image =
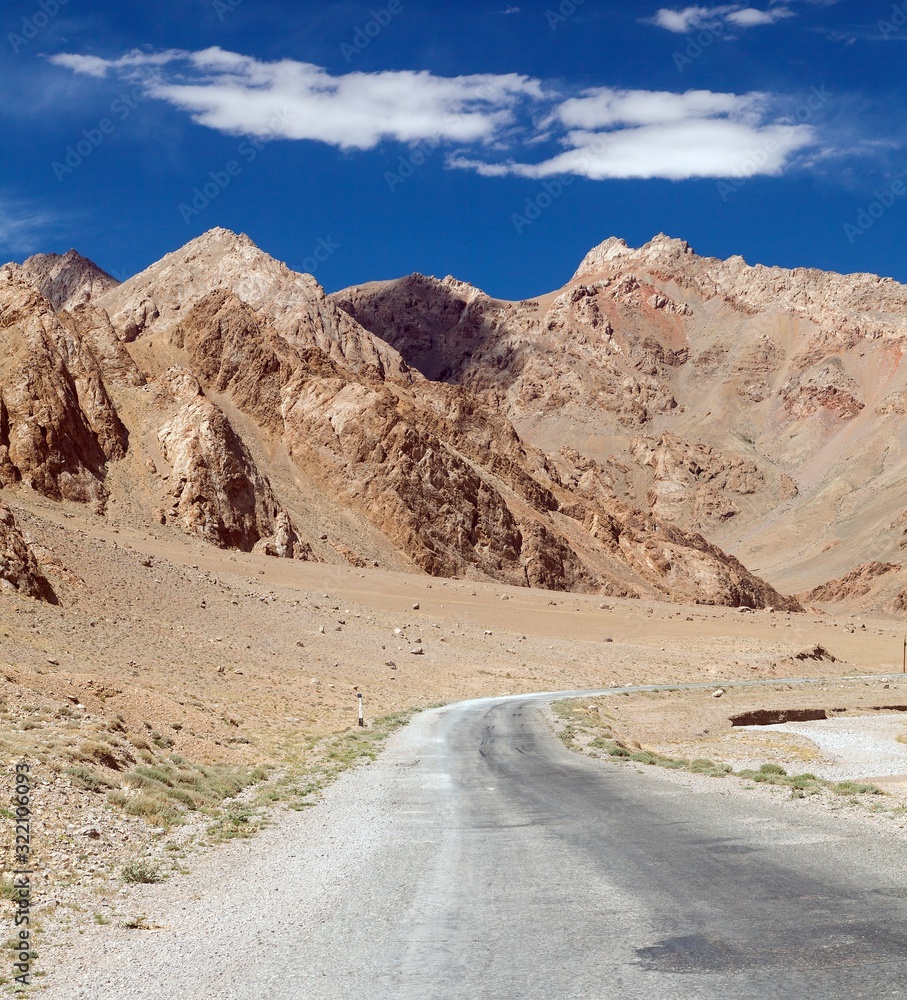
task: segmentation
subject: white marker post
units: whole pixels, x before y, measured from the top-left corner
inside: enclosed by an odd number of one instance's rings
[[[358,723],[359,727],[364,727],[363,694],[360,692],[357,697],[358,697]]]

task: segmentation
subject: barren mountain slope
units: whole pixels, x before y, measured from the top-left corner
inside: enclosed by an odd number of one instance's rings
[[[293,345],[318,347],[332,358],[356,369],[369,365],[403,377],[407,371],[398,354],[384,343],[370,335],[326,298],[313,276],[297,273],[260,250],[247,236],[215,228],[192,241],[104,295],[98,300],[123,338],[130,342],[140,335],[167,332],[202,298],[213,290],[228,290],[266,317],[277,333]]]
[[[209,390],[226,394],[234,405],[257,423],[260,434],[279,438],[297,466],[343,507],[355,511],[410,557],[417,566],[434,575],[460,576],[472,572],[515,584],[616,593],[689,593],[692,599],[778,604],[781,599],[701,540],[678,531],[657,535],[657,526],[565,491],[539,452],[524,447],[507,421],[464,390],[416,379],[391,379],[374,367],[355,374],[315,348],[293,348],[233,294],[216,291],[198,303],[173,334]]]
[[[22,266],[25,277],[32,284],[50,301],[55,309],[67,309],[86,304],[118,284],[117,280],[92,262],[71,249],[64,255],[52,254],[36,254],[25,260]]]
[[[698,257],[684,242],[659,236],[638,251],[613,238],[591,252],[566,288],[532,301],[504,303],[450,277],[440,280],[419,275],[348,289],[332,297],[362,324],[393,344],[409,362],[430,376],[463,385],[504,409],[524,438],[558,459],[566,479],[580,480],[591,461],[614,496],[685,527],[700,530],[764,574],[792,589],[808,589],[869,559],[897,562],[906,524],[900,486],[907,474],[901,429],[907,406],[907,369],[900,364],[907,335],[907,289],[887,278],[749,266],[738,256],[727,261]]]
[[[295,274],[241,237],[215,229],[124,284],[58,315],[14,265],[6,269],[11,301],[10,342],[20,346],[31,316],[66,342],[30,364],[73,383],[73,413],[63,426],[86,424],[102,444],[118,426],[120,448],[85,461],[99,501],[109,499],[110,516],[130,523],[172,525],[222,547],[264,550],[281,556],[420,569],[433,575],[472,576],[528,586],[752,606],[798,607],[698,535],[669,526],[622,503],[603,485],[602,470],[585,467],[581,479],[564,476],[541,451],[525,445],[499,409],[467,389],[430,381],[408,367],[397,353],[327,299],[313,278]],[[18,408],[48,409],[41,391],[25,380]],[[10,483],[27,472],[12,434],[9,450],[13,462]],[[71,475],[47,495],[86,499],[70,486]],[[30,426],[12,409],[11,430]],[[42,460],[53,468],[53,453]]]

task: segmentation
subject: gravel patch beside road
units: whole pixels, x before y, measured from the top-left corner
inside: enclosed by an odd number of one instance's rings
[[[907,715],[902,713],[869,716],[843,717],[822,720],[748,727],[748,731],[792,733],[805,737],[815,744],[821,755],[804,768],[817,776],[829,780],[863,780],[875,777],[907,775],[907,744],[898,742],[897,737],[907,737]]]

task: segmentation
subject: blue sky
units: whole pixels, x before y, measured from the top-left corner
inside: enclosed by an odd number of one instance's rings
[[[264,249],[299,270],[311,270],[329,291],[354,283],[410,273],[453,274],[503,298],[529,297],[562,285],[588,249],[614,234],[638,246],[660,231],[686,239],[703,255],[743,255],[749,262],[882,273],[907,282],[904,236],[907,220],[907,1],[798,0],[686,5],[558,0],[432,4],[415,0],[321,3],[268,0],[160,0],[154,4],[77,0],[15,0],[0,11],[0,114],[5,119],[0,158],[0,258],[20,260],[31,252],[76,248],[122,279],[215,225],[246,232]]]

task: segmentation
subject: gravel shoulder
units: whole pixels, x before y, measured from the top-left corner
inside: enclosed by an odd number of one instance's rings
[[[239,996],[271,996],[272,978],[279,966],[277,951],[285,958],[311,928],[320,926],[350,895],[364,892],[377,848],[383,841],[391,817],[384,805],[392,793],[395,770],[406,755],[407,735],[396,737],[379,762],[346,773],[325,791],[321,802],[304,812],[283,811],[253,840],[234,841],[193,860],[191,873],[173,876],[162,884],[123,887],[119,899],[120,916],[108,926],[83,927],[42,951],[41,967],[48,973],[39,995],[47,1000],[153,1000],[178,996],[198,1000],[225,1000]],[[246,985],[261,992],[245,992]]]

